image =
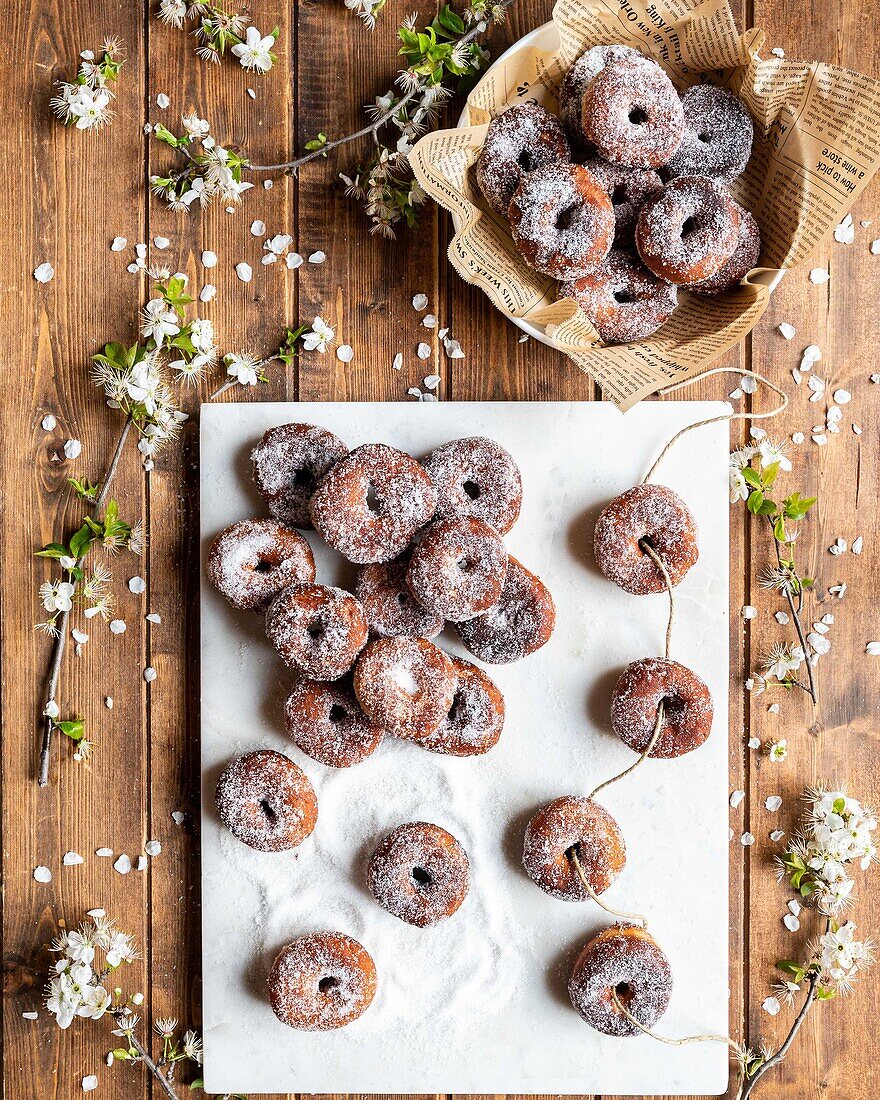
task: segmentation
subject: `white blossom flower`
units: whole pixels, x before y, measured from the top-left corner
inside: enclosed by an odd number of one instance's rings
[[[123,932],[114,929],[110,934],[106,946],[106,961],[108,966],[116,968],[123,962],[129,963],[135,960],[138,956],[134,946],[133,937]]]
[[[44,609],[51,614],[70,611],[72,607],[72,600],[75,590],[74,585],[68,582],[44,582],[40,587],[40,596]]]
[[[796,671],[804,661],[804,653],[801,647],[775,643],[764,662],[764,671],[767,676],[774,677],[780,681],[785,680],[790,672]]]
[[[205,119],[200,118],[195,112],[181,116],[181,122],[186,133],[191,137],[197,139],[203,138],[209,134],[210,128],[210,123]]]
[[[64,952],[67,957],[74,961],[91,964],[95,955],[95,944],[90,929],[84,924],[79,931],[74,930],[66,934]]]
[[[59,1028],[66,1029],[70,1026],[82,1001],[80,993],[74,986],[67,974],[62,974],[50,981],[47,993],[46,1004],[47,1010],[55,1016]]]
[[[154,1022],[154,1027],[158,1035],[164,1038],[170,1038],[174,1033],[178,1026],[178,1022],[176,1018],[159,1018]]]
[[[276,41],[272,35],[263,37],[260,32],[254,25],[247,27],[244,41],[235,45],[231,48],[231,53],[238,58],[242,67],[248,70],[253,70],[263,73],[267,72],[273,67],[273,57],[271,51]]]
[[[323,354],[334,339],[334,329],[327,324],[320,316],[316,316],[313,321],[311,331],[306,333],[303,338],[303,348],[308,351],[317,351]]]
[[[262,362],[249,353],[240,352],[238,353],[228,353],[224,358],[224,363],[227,368],[228,375],[243,385],[255,386],[259,380],[259,372]]]
[[[70,116],[76,119],[76,128],[82,130],[98,128],[109,121],[110,114],[109,109],[111,94],[105,89],[95,89],[83,84],[79,89],[76,95],[70,99],[68,108]]]
[[[188,1030],[185,1034],[182,1041],[183,1051],[186,1057],[197,1064],[201,1065],[203,1053],[202,1048],[202,1041],[194,1031]]]
[[[84,1018],[99,1019],[105,1014],[111,1003],[111,996],[105,988],[99,985],[93,986],[89,985],[84,988],[82,1000],[77,1010],[77,1015]]]
[[[763,469],[777,463],[780,469],[786,472],[792,471],[792,463],[786,456],[786,441],[774,442],[768,438],[764,438],[759,442],[758,451],[761,457],[760,464]]]
[[[751,491],[744,477],[740,468],[732,464],[729,468],[729,500],[731,504],[735,504],[741,500],[747,500]]]
[[[159,16],[161,20],[178,29],[182,28],[187,14],[188,6],[185,0],[161,0],[159,10]]]
[[[774,762],[781,762],[785,760],[788,752],[786,739],[779,739],[781,740],[771,742],[768,752],[770,760]]]
[[[216,350],[215,337],[213,322],[209,319],[203,319],[195,318],[190,325],[190,339],[197,352],[205,356],[213,357]]]
[[[148,339],[152,338],[158,347],[162,346],[166,337],[173,337],[179,334],[180,330],[179,319],[176,313],[168,308],[163,298],[157,298],[149,301],[142,311],[142,324],[141,329],[142,335]]]

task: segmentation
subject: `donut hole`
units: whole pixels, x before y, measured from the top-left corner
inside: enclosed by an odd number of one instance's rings
[[[469,479],[462,482],[462,487],[463,491],[471,500],[475,500],[479,498],[481,494],[480,486],[475,482]]]
[[[423,889],[429,886],[433,883],[433,879],[430,873],[420,866],[414,866],[411,871],[411,878],[414,885],[417,889]]]
[[[613,991],[618,1001],[623,1007],[628,1009],[635,996],[635,990],[629,982],[623,981],[616,984]]]
[[[397,601],[400,607],[408,607],[410,604],[410,597],[408,593],[404,591],[400,591],[397,595]]]
[[[376,491],[372,483],[368,483],[365,495],[365,504],[368,511],[375,514],[379,514],[383,510],[384,503],[382,499]]]
[[[610,199],[613,205],[616,206],[624,204],[627,200],[626,188],[625,184],[619,184],[614,187],[610,195]]]
[[[304,468],[296,469],[293,475],[292,482],[292,486],[310,486],[314,484],[314,476],[312,471]]]
[[[328,718],[331,723],[340,723],[348,717],[348,711],[340,704],[335,703],[332,704],[328,713]]]
[[[686,218],[682,224],[680,234],[681,238],[684,239],[699,231],[701,226],[701,222],[698,216],[693,215]]]
[[[337,978],[331,975],[328,975],[321,978],[318,983],[318,989],[320,993],[325,994],[331,993],[333,991],[337,988],[339,983]]]
[[[261,799],[259,802],[260,809],[269,822],[273,822],[277,819],[277,815],[271,804],[265,799]]]
[[[564,232],[572,227],[578,207],[577,204],[572,204],[559,211],[556,217],[554,225],[557,231]]]
[[[477,564],[471,556],[464,555],[456,560],[456,565],[460,572],[467,574],[472,572],[477,568]]]
[[[319,642],[324,638],[326,631],[324,624],[318,618],[309,623],[306,628],[306,634],[314,642]]]
[[[537,166],[537,158],[533,150],[529,148],[524,148],[519,154],[517,158],[517,163],[524,173],[528,173],[534,170]]]
[[[452,705],[447,716],[447,721],[452,724],[457,725],[464,725],[468,720],[470,716],[466,697],[463,692],[457,691],[453,699]]]
[[[698,141],[708,144],[713,140],[710,134],[703,132],[699,132],[697,136]]]
[[[633,303],[636,299],[632,292],[625,288],[619,288],[612,291],[612,296],[615,303],[620,304],[626,304]]]
[[[273,563],[265,559],[259,559],[253,567],[255,573],[265,574],[270,573],[274,567]]]
[[[685,700],[679,695],[675,693],[671,693],[663,696],[658,703],[658,708],[662,703],[664,715],[664,722],[672,721],[673,722],[680,720],[683,716],[686,706]]]
[[[646,110],[641,105],[633,105],[629,111],[628,118],[629,123],[635,126],[641,126],[648,122],[649,116]]]

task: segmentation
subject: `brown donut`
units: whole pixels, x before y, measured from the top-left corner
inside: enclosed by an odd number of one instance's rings
[[[325,932],[300,937],[282,949],[274,961],[268,977],[268,990],[271,1007],[280,1021],[290,1027],[306,1031],[325,1031],[345,1026],[363,1014],[372,1002],[377,986],[377,974],[373,959],[363,946],[351,937],[337,932]]]
[[[678,176],[708,176],[728,185],[744,171],[750,158],[754,133],[754,123],[744,104],[729,90],[708,84],[697,84],[686,89],[680,96],[685,120],[681,144],[664,168],[668,179]]]
[[[519,469],[511,455],[498,442],[482,437],[469,437],[450,441],[433,450],[423,462],[437,491],[437,517],[473,516],[486,522],[503,536],[511,529],[519,516],[522,502],[522,483]]]
[[[720,294],[738,284],[758,264],[761,247],[760,230],[752,214],[734,202],[739,214],[738,243],[732,256],[715,275],[700,283],[694,284],[689,288],[696,294],[710,296]]]
[[[456,630],[464,646],[477,658],[491,664],[503,664],[519,660],[541,648],[549,640],[555,625],[555,608],[552,596],[542,581],[510,555],[504,587],[499,602],[482,615],[469,621],[456,624]]]
[[[644,57],[614,62],[604,67],[586,86],[582,102],[582,126],[586,138],[604,159],[616,164],[655,169],[665,164],[681,143],[684,126],[684,112],[675,87],[659,65]]]
[[[559,105],[560,120],[572,146],[580,154],[585,154],[587,145],[582,120],[583,96],[589,81],[607,65],[620,60],[639,60],[643,56],[634,48],[623,45],[592,46],[567,71],[560,90]]]
[[[236,838],[251,847],[264,852],[286,851],[297,846],[310,835],[316,824],[318,809],[317,799],[309,779],[295,763],[282,754],[271,750],[256,750],[235,759],[223,770],[216,789],[216,805],[222,822]]]
[[[438,520],[428,527],[413,550],[406,577],[407,585],[420,604],[451,622],[461,622],[482,614],[495,604],[501,596],[508,567],[508,555],[501,538],[494,529],[473,516]]]
[[[285,712],[287,732],[296,745],[309,756],[327,766],[338,768],[349,767],[361,762],[374,752],[383,739],[384,731],[372,723],[362,711],[350,685],[301,679],[295,685],[285,704]]]
[[[245,520],[234,524],[221,531],[214,540],[208,553],[207,568],[211,582],[232,605],[241,610],[264,611],[278,592],[296,581],[314,581],[316,573],[314,558],[309,544],[298,532],[283,526],[275,520]]]
[[[512,106],[494,118],[489,124],[483,148],[476,164],[476,179],[480,189],[490,206],[505,218],[514,193],[525,175],[546,164],[563,163],[571,160],[568,142],[556,118],[543,107],[535,103],[524,103]]]
[[[417,927],[429,926],[449,918],[459,909],[467,894],[469,881],[469,862],[465,850],[451,834],[435,824],[416,822],[401,825],[382,840],[370,859],[367,876],[368,887],[380,906],[403,921]]]
[[[350,561],[359,564],[392,560],[406,549],[416,531],[431,519],[436,507],[436,492],[426,471],[409,455],[383,444],[367,444],[354,450],[336,464],[319,484],[311,500],[311,514],[314,525],[325,541]]]
[[[559,164],[545,166],[525,176],[510,204],[509,214],[513,239],[526,263],[535,270],[560,280],[577,278],[595,268],[606,256],[612,245],[615,227],[613,210],[610,200],[598,180],[586,169],[578,165]]]
[[[300,584],[291,586],[279,593],[268,609],[266,616],[267,637],[286,664],[314,680],[336,680],[350,670],[358,654],[367,642],[368,626],[364,612],[356,598],[342,589],[315,584]]]
[[[251,454],[254,481],[258,490],[266,502],[270,514],[278,521],[293,527],[312,527],[309,506],[311,496],[318,482],[340,458],[349,452],[347,446],[332,433],[314,425],[299,423],[288,423],[267,430]]]
[[[658,707],[662,700],[664,710],[660,736],[650,754],[651,758],[674,758],[698,748],[711,733],[714,707],[709,689],[699,676],[683,665],[665,658],[651,657],[632,662],[623,671],[614,690],[611,706],[611,723],[616,735],[639,755],[647,748],[656,726]]]
[[[632,925],[614,925],[602,931],[583,948],[575,964],[568,986],[573,1006],[590,1026],[605,1034],[617,1036],[633,1036],[643,1034],[615,1005],[612,999],[612,991],[630,1014],[645,1028],[652,1028],[667,1009],[672,990],[672,976],[668,959],[650,934],[643,929]]]
[[[484,671],[469,662],[450,656],[457,678],[453,702],[449,712],[439,727],[419,742],[423,748],[436,753],[461,757],[485,754],[499,741],[505,718],[505,703],[501,692]]]
[[[595,272],[560,287],[561,294],[573,298],[593,324],[603,342],[616,344],[641,340],[655,332],[669,317],[677,306],[677,290],[675,286],[655,276],[627,251],[612,249],[605,261]]]
[[[390,562],[367,564],[358,571],[355,592],[363,607],[372,633],[379,637],[396,637],[400,636],[434,638],[443,630],[445,623],[443,616],[429,610],[421,605],[406,584],[406,575],[409,564],[409,554],[405,555]]]
[[[379,638],[369,643],[357,661],[354,676],[354,690],[361,707],[373,722],[397,737],[420,741],[431,734],[441,724],[451,708],[455,693],[456,675],[449,657],[425,638]]]
[[[594,550],[597,563],[603,574],[630,594],[645,594],[667,591],[663,575],[640,544],[643,540],[647,542],[666,567],[673,586],[678,585],[697,560],[699,554],[696,522],[682,499],[668,487],[654,484],[644,484],[632,488],[612,500],[604,509],[597,520],[594,535]]]
[[[626,858],[624,839],[614,818],[599,804],[588,798],[563,796],[542,807],[531,820],[526,828],[523,851],[523,864],[527,874],[542,890],[559,899],[573,902],[588,901],[590,896],[576,869],[572,854],[573,849],[594,894],[601,894],[613,883],[625,866]]]
[[[632,247],[639,210],[647,200],[660,194],[663,189],[663,183],[659,175],[653,170],[612,164],[596,158],[584,161],[584,165],[599,181],[609,196],[615,217],[614,248]]]
[[[739,241],[740,210],[720,184],[706,177],[679,177],[669,183],[661,194],[643,204],[638,218],[635,237],[637,249],[644,263],[655,275],[677,285],[690,285],[703,282],[716,274],[732,257]]]

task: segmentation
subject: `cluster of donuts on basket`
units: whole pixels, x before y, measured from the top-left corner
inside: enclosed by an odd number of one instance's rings
[[[478,437],[452,440],[419,461],[387,444],[367,444],[350,451],[338,437],[315,425],[292,423],[269,429],[252,452],[253,477],[272,518],[240,521],[220,532],[209,550],[207,566],[211,582],[235,608],[264,614],[267,638],[296,678],[285,706],[286,732],[303,753],[324,765],[342,769],[364,761],[388,735],[411,741],[431,752],[466,757],[489,752],[501,735],[506,709],[501,692],[481,667],[447,654],[433,641],[450,622],[467,651],[491,665],[517,661],[545,645],[555,626],[555,605],[545,584],[508,553],[502,538],[516,523],[522,504],[522,476],[512,456],[494,440]],[[339,931],[301,937],[280,951],[269,975],[269,1000],[278,1018],[301,1030],[326,1030],[347,1024],[362,1014],[373,1000],[377,978],[374,960],[361,944]],[[368,887],[379,905],[408,924],[423,928],[454,915],[468,892],[469,861],[461,843],[437,824],[407,821],[380,841],[368,865]],[[319,811],[315,792],[303,769],[282,753],[261,748],[232,760],[220,776],[215,799],[222,823],[240,840],[258,850],[276,852],[294,848],[314,831]],[[315,559],[302,528],[312,528],[345,559],[359,567],[354,592],[316,582]]]
[[[728,90],[709,84],[692,85],[680,94],[659,64],[626,45],[607,45],[588,49],[567,72],[560,93],[558,119],[533,101],[512,106],[491,121],[476,167],[476,181],[489,207],[508,220],[513,239],[526,265],[561,282],[561,293],[577,302],[605,343],[638,342],[659,329],[677,307],[679,288],[714,296],[736,285],[757,263],[762,242],[755,218],[731,197],[726,187],[744,172],[751,155],[754,122],[742,102]]]
[[[692,670],[668,657],[669,632],[666,657],[649,657],[634,661],[623,670],[614,689],[611,704],[611,726],[618,737],[641,757],[623,772],[595,788],[588,797],[562,796],[542,807],[529,822],[524,837],[523,863],[528,876],[549,895],[572,903],[592,900],[621,919],[595,936],[580,952],[569,980],[569,995],[575,1008],[586,1022],[602,1033],[631,1037],[654,1025],[667,1008],[673,986],[669,960],[648,931],[643,917],[622,915],[598,900],[625,868],[626,848],[619,824],[595,798],[597,792],[626,775],[646,758],[674,758],[698,748],[711,733],[714,705],[708,687]],[[637,595],[672,592],[698,559],[697,524],[683,500],[666,486],[643,483],[614,498],[601,512],[594,530],[594,556],[603,574],[627,592]]]

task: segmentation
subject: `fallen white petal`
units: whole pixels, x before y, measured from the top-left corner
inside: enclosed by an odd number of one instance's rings
[[[82,451],[82,444],[80,440],[76,439],[68,439],[64,444],[63,449],[65,456],[70,460],[78,458]]]
[[[429,358],[431,354],[431,347],[426,343],[422,342],[418,344],[417,350],[417,354],[420,359],[425,360]]]
[[[788,901],[787,906],[789,910],[793,915],[798,916],[802,910],[802,906],[798,900],[795,898]]]
[[[143,679],[148,683],[154,682],[157,677],[156,669],[151,666],[147,666],[143,672]]]
[[[743,833],[740,839],[743,846],[749,846],[753,845],[755,841],[755,837],[749,832]]]
[[[109,627],[111,633],[118,635],[124,633],[127,628],[127,624],[122,620],[110,620]]]
[[[400,370],[402,366],[403,360],[403,354],[399,351],[395,356],[392,362],[392,368],[396,370]]]
[[[834,391],[833,398],[837,405],[846,405],[851,399],[851,393],[845,389],[840,388]]]
[[[113,865],[114,870],[115,870],[122,875],[128,874],[132,867],[131,860],[127,854],[123,853],[118,858]]]
[[[21,1013],[21,1017],[26,1020],[30,1021],[34,1021],[39,1018],[39,1014],[34,1011],[27,1011]]]
[[[112,849],[107,847],[103,847],[96,849],[95,854],[96,856],[104,858],[112,857],[114,853]]]
[[[797,931],[800,927],[800,922],[798,916],[792,913],[786,913],[783,918],[783,922],[786,928],[792,933]]]
[[[785,612],[780,610],[776,612],[774,616],[777,622],[781,625],[787,625],[790,621],[789,615]]]
[[[185,819],[185,814],[180,811],[174,811],[170,814],[174,822],[179,825],[182,824]]]
[[[783,838],[785,834],[783,830],[777,830],[772,831],[769,835],[769,839],[775,843],[776,843]]]
[[[441,381],[441,376],[435,374],[426,376],[423,380],[423,384],[427,389],[432,391],[437,389]]]
[[[202,288],[199,294],[199,300],[203,303],[207,303],[211,301],[216,297],[217,289],[213,284],[207,283]]]
[[[256,237],[263,236],[266,231],[265,223],[261,220],[257,219],[250,224],[250,234]]]
[[[438,324],[438,321],[436,316],[432,314],[426,314],[421,323],[422,323],[423,327],[430,328],[436,328]]]
[[[803,432],[798,431],[792,434],[792,441],[798,445],[804,442],[805,437]]]
[[[325,253],[319,249],[308,256],[308,262],[314,264],[321,264],[325,261],[326,257]]]
[[[770,795],[765,801],[765,806],[768,811],[775,812],[782,806],[782,798],[778,795]]]
[[[412,305],[415,310],[420,312],[428,307],[428,296],[422,293],[417,293],[412,300]]]
[[[168,95],[164,93],[159,93],[156,98],[157,107],[164,110],[168,108],[170,104],[170,99]]]
[[[239,262],[235,267],[236,274],[241,281],[247,283],[251,281],[253,272],[251,266],[245,262]]]
[[[40,283],[45,284],[51,281],[54,277],[55,271],[51,263],[43,262],[35,268],[33,274],[35,279]]]
[[[741,804],[745,797],[745,790],[734,790],[731,794],[729,800],[730,807],[734,809],[738,807]]]
[[[213,268],[218,263],[218,256],[212,251],[206,250],[201,253],[201,259],[202,265],[206,268]]]
[[[89,640],[89,635],[75,628],[71,629],[71,635],[75,642],[80,645],[84,644]]]
[[[148,840],[144,846],[144,850],[147,855],[152,857],[159,855],[162,849],[160,841],[156,840]]]
[[[812,268],[809,274],[809,278],[811,283],[818,285],[828,282],[830,275],[826,269],[818,268]]]
[[[830,650],[831,644],[827,638],[812,631],[807,637],[807,642],[818,656],[826,653]]]
[[[149,861],[145,855],[139,855],[137,859],[135,867],[138,872],[143,872],[147,867]]]
[[[246,90],[247,95],[253,100],[257,99],[256,98],[256,92],[252,87],[247,87]]]
[[[96,1090],[98,1086],[98,1080],[97,1076],[92,1074],[82,1078],[82,1092],[90,1092]]]
[[[33,869],[33,877],[35,881],[42,883],[48,883],[52,878],[52,874],[48,867],[41,865]]]
[[[113,238],[113,240],[110,247],[112,252],[119,252],[125,249],[127,245],[127,238],[119,236]]]
[[[63,855],[62,864],[65,866],[73,866],[82,864],[84,861],[84,857],[75,851],[68,851]]]
[[[128,586],[130,591],[135,594],[142,594],[146,588],[146,582],[141,576],[135,576],[128,580]]]
[[[154,624],[160,624],[162,620],[160,614],[156,613],[148,613],[145,617],[147,621],[148,621]]]
[[[744,605],[742,608],[742,617],[746,620],[751,620],[757,617],[758,611],[753,605]]]
[[[170,246],[170,241],[167,237],[161,236],[156,236],[153,240],[154,246],[159,250],[165,250]]]
[[[762,1004],[763,1010],[773,1017],[778,1014],[781,1008],[780,1003],[776,998],[771,996],[765,999]]]
[[[298,253],[292,252],[287,254],[285,261],[288,269],[294,270],[303,265],[303,257]]]
[[[870,242],[870,252],[875,255],[880,254],[880,239],[876,239]]]
[[[787,340],[791,340],[796,334],[796,328],[787,322],[783,322],[778,325],[778,330],[783,337]]]
[[[345,363],[349,363],[353,360],[354,354],[352,347],[347,344],[341,344],[336,351],[336,356],[339,361]]]
[[[785,57],[785,50],[781,47],[773,47],[770,52],[774,56],[781,59]]]
[[[57,425],[57,421],[54,415],[48,413],[41,422],[41,427],[46,431],[52,431]]]
[[[867,655],[880,656],[880,641],[870,641],[866,643],[865,651]]]

